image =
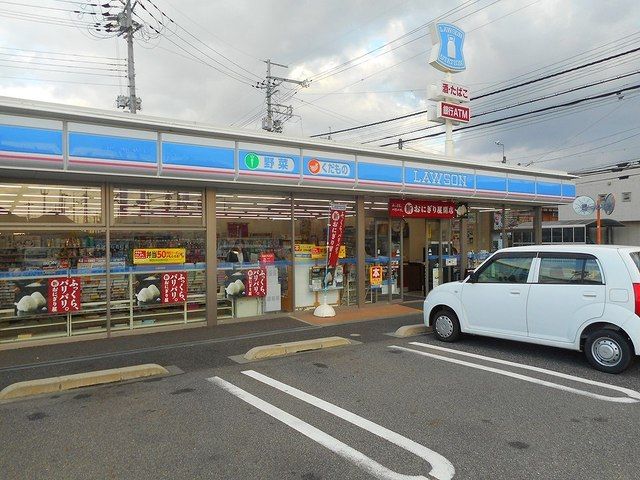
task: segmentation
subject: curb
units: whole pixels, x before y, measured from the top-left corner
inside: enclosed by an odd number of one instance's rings
[[[333,347],[356,344],[356,342],[345,338],[344,337],[330,337],[285,343],[268,345],[253,347],[241,357],[249,361],[282,356],[290,354]]]
[[[406,325],[399,328],[392,334],[389,335],[396,337],[401,338],[420,335],[428,333],[431,331],[431,328],[423,324],[417,324],[413,325]]]
[[[14,383],[4,388],[0,393],[0,400],[11,399],[56,392],[78,388],[139,378],[160,375],[168,375],[169,371],[160,365],[154,364],[144,364],[141,365],[96,371],[70,375],[33,380]]]

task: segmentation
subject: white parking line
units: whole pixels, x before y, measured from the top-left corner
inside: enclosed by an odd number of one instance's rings
[[[627,397],[615,397],[603,395],[547,381],[513,372],[466,361],[399,346],[392,345],[388,348],[410,352],[416,354],[478,369],[557,389],[605,401],[617,403],[637,403],[640,399],[640,392],[622,387],[607,384],[541,368],[475,354],[417,342],[411,342],[409,344],[470,357],[523,369],[534,371],[557,377],[624,393]]]
[[[417,476],[404,475],[391,470],[351,447],[313,426],[273,405],[230,383],[217,376],[206,379],[230,393],[290,427],[351,462],[375,477],[382,480],[430,480],[426,477],[421,475]],[[429,461],[433,467],[430,473],[431,477],[441,480],[451,479],[455,472],[453,467],[445,458],[434,452],[437,457],[442,458],[446,464],[435,465],[428,458],[422,457]],[[257,372],[250,371],[245,373],[263,382],[263,380]],[[381,429],[385,429],[345,410],[345,412]],[[408,442],[416,443],[389,430],[390,434],[397,436]],[[278,382],[267,377],[263,377],[271,382]],[[325,402],[315,397],[309,396],[318,401]],[[419,447],[425,448],[418,444],[414,444]],[[298,392],[303,393],[298,390],[289,387]]]
[[[242,371],[242,373],[329,413],[340,418],[396,445],[410,452],[428,462],[432,467],[429,475],[442,480],[452,478],[455,473],[453,465],[444,457],[438,453],[410,439],[333,404],[262,374],[252,370]]]

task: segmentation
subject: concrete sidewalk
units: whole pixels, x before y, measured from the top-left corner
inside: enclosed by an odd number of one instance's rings
[[[315,317],[312,310],[291,314],[291,317],[313,325],[329,326],[355,322],[375,320],[415,314],[417,309],[411,307],[399,304],[387,304],[377,305],[368,305],[362,308],[352,307],[342,307],[336,309],[336,316],[323,318]]]
[[[273,318],[268,318],[239,321],[211,327],[198,327],[150,332],[138,331],[131,335],[115,336],[110,338],[92,339],[72,338],[62,342],[35,346],[25,346],[13,345],[11,349],[0,350],[0,373],[7,371],[63,361],[72,361],[80,358],[87,359],[125,355],[131,356],[157,350],[178,349],[182,346],[205,345],[221,345],[227,339],[231,341],[265,337],[269,337],[269,343],[277,343],[280,339],[299,332],[311,331],[323,327],[386,319],[394,319],[419,314],[420,310],[398,304],[386,305],[370,305],[360,309],[349,307],[337,308],[337,316],[325,319],[313,317],[313,312],[298,312]]]

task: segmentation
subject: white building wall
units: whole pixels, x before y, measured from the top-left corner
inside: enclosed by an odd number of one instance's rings
[[[576,192],[577,196],[587,195],[595,200],[599,194],[613,193],[616,201],[614,212],[610,215],[602,212],[602,218],[608,218],[622,222],[626,226],[614,228],[614,243],[624,245],[640,245],[640,176],[631,172],[627,175],[624,171],[615,173],[610,172],[581,178],[576,181]],[[559,220],[573,220],[586,218],[575,213],[571,204],[558,206]],[[590,217],[585,217],[595,219],[595,213]],[[628,196],[628,201],[624,198]]]

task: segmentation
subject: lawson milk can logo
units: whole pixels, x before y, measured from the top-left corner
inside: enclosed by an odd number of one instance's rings
[[[434,67],[445,72],[459,72],[466,69],[463,50],[465,35],[464,31],[454,25],[446,23],[439,23],[431,27],[431,34],[433,47],[429,63]]]

